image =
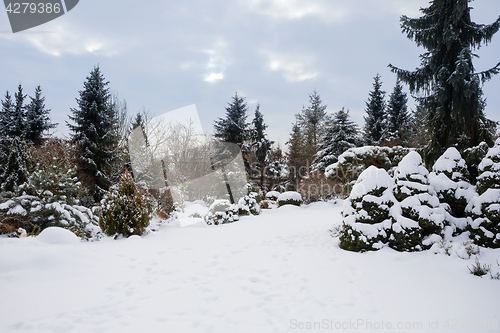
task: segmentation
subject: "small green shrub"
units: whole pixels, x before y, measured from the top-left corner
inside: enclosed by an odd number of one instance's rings
[[[286,205],[291,205],[300,206],[302,202],[302,197],[300,193],[299,192],[291,191],[286,191],[288,192],[281,193],[278,198],[277,201],[279,207]]]
[[[126,169],[120,179],[119,183],[111,187],[109,191],[101,202],[99,217],[99,225],[104,233],[109,236],[115,236],[120,234],[126,237],[133,235],[142,235],[149,224],[150,217],[145,199],[138,189],[130,172]]]

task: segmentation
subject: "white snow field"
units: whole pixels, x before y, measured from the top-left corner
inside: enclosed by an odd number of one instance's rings
[[[331,237],[329,230],[340,223],[342,203],[327,202],[298,207],[288,206],[264,211],[258,217],[242,217],[239,222],[210,227],[199,219],[185,219],[160,227],[159,232],[118,240],[106,239],[96,242],[83,242],[62,229],[54,229],[36,238],[0,239],[0,332],[180,332],[252,333],[273,332],[498,332],[500,315],[500,281],[471,275],[468,269],[475,261],[431,252],[402,253],[386,248],[376,252],[356,253],[340,250],[338,238]],[[500,271],[500,250],[482,249],[479,261],[491,265],[493,273]]]

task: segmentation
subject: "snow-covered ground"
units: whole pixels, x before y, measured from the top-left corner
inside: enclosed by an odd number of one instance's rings
[[[364,332],[457,332],[500,331],[500,281],[471,275],[468,269],[474,262],[427,251],[418,253],[402,253],[386,248],[379,251],[359,254],[340,250],[338,238],[331,237],[329,229],[341,223],[341,203],[328,202],[299,207],[289,206],[265,211],[258,217],[243,217],[237,223],[208,227],[203,221],[182,219],[145,236],[119,240],[105,239],[94,243],[81,242],[63,232],[54,232],[38,238],[0,239],[0,332],[229,332]],[[500,250],[481,249],[480,262],[491,265],[494,272],[500,271]]]

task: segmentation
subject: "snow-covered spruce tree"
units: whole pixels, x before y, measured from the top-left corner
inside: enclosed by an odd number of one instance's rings
[[[470,0],[432,0],[429,7],[420,9],[423,15],[418,18],[401,17],[401,26],[404,33],[419,46],[423,47],[428,51],[421,55],[421,66],[414,71],[403,70],[391,65],[388,65],[400,80],[408,84],[412,94],[422,94],[421,100],[428,113],[428,121],[431,139],[426,151],[426,162],[429,166],[441,155],[447,147],[456,146],[461,152],[464,148],[475,146],[484,141],[491,145],[495,124],[486,118],[484,113],[485,101],[482,96],[481,82],[488,80],[500,71],[500,63],[491,69],[480,73],[475,72],[472,60],[475,55],[472,51],[490,42],[493,36],[500,29],[500,17],[492,25],[482,25],[472,22],[469,4]]]
[[[344,201],[343,212],[343,224],[341,229],[340,242],[340,247],[345,250],[360,252],[361,251],[377,250],[386,245],[389,241],[391,234],[392,219],[390,213],[391,208],[396,201],[393,195],[394,181],[384,169],[380,169],[374,166],[370,166],[361,173],[348,198]]]
[[[479,170],[480,174],[478,178],[477,187],[479,196],[474,197],[470,202],[466,209],[473,220],[469,228],[471,233],[471,237],[477,245],[494,248],[500,248],[500,138],[496,140],[494,147],[490,148],[487,154],[479,166]]]
[[[399,80],[398,80],[391,95],[387,104],[386,117],[386,124],[381,139],[392,142],[397,145],[401,145],[407,147],[409,146],[411,137],[411,118],[407,110],[407,103],[408,99]]]
[[[285,191],[285,183],[287,180],[287,159],[279,144],[276,148],[269,150],[266,159],[266,163],[267,167],[265,172],[266,180],[267,190],[280,191]]]
[[[304,106],[300,114],[296,114],[297,123],[301,130],[303,139],[303,159],[301,167],[306,169],[306,173],[309,172],[314,161],[316,153],[318,152],[318,146],[325,134],[326,124],[328,120],[328,116],[326,112],[327,105],[323,105],[320,95],[315,91],[309,95],[310,104],[306,109]]]
[[[75,124],[67,124],[71,132],[72,141],[76,144],[79,153],[78,162],[78,177],[82,183],[88,190],[95,202],[99,202],[102,197],[109,188],[111,184],[110,176],[107,169],[109,165],[112,165],[115,158],[115,150],[117,147],[119,138],[116,131],[117,127],[117,118],[111,103],[108,84],[97,65],[90,73],[84,84],[84,89],[79,92],[80,98],[77,98],[78,108],[71,108],[73,115],[68,117]]]
[[[445,205],[447,213],[446,220],[451,226],[454,232],[459,232],[464,231],[467,226],[467,221],[465,209],[468,203],[476,193],[476,189],[468,181],[468,172],[466,163],[456,148],[450,146],[446,151],[435,163],[429,176],[430,185],[433,187],[441,203]]]
[[[12,98],[8,91],[6,91],[5,98],[1,100],[0,119],[0,175],[4,172],[4,168],[7,162],[7,158],[9,153],[10,143],[9,128],[11,121],[11,115],[13,111],[14,105],[12,101]]]
[[[26,149],[26,145],[23,139],[19,137],[14,137],[11,143],[6,165],[3,173],[1,176],[1,191],[15,191],[19,185],[23,184],[26,180],[27,174],[26,162],[27,163]]]
[[[393,232],[389,240],[391,247],[399,251],[417,251],[430,248],[434,239],[433,235],[440,235],[444,226],[445,213],[441,206],[438,198],[429,182],[429,173],[423,164],[420,154],[413,150],[405,156],[398,165],[394,177],[396,185],[394,189],[394,196],[399,202],[392,208],[391,212],[394,222],[392,228]]]
[[[33,97],[30,96],[31,101],[26,107],[26,117],[25,138],[30,142],[36,145],[41,145],[43,137],[43,133],[57,126],[57,124],[51,123],[49,115],[51,109],[46,109],[44,102],[45,102],[45,97],[42,97],[42,91],[40,86],[38,85],[35,90],[35,96]]]
[[[336,162],[337,162],[338,156],[350,148],[361,146],[362,141],[358,134],[358,126],[350,118],[348,108],[347,111],[344,107],[334,114],[332,118],[328,123],[325,136],[324,136],[322,141],[318,146],[319,151],[316,154],[315,159],[316,163],[313,165],[313,169],[322,171],[324,172],[326,167]]]
[[[260,105],[258,104],[256,108],[254,118],[252,122],[253,127],[251,133],[251,143],[254,150],[258,166],[259,176],[259,183],[262,190],[265,184],[266,158],[274,142],[268,139],[265,131],[268,126],[264,122],[263,116],[260,110]]]
[[[289,183],[292,189],[296,189],[301,179],[306,173],[303,169],[306,170],[307,166],[307,158],[304,150],[305,142],[303,132],[299,126],[298,122],[293,124],[292,129],[289,140],[285,143],[288,147],[287,158],[287,167],[289,171]]]
[[[244,97],[239,97],[236,92],[232,100],[225,109],[226,109],[226,118],[219,118],[214,123],[214,137],[223,142],[232,143],[238,145],[241,149],[246,169],[249,170],[249,166],[246,157],[249,150],[247,143],[250,138],[249,123],[246,122],[248,108]]]
[[[120,179],[119,183],[112,186],[101,202],[99,217],[99,224],[103,232],[109,236],[123,235],[124,237],[128,237],[132,235],[142,235],[149,224],[150,217],[145,199],[135,183],[131,173],[126,169]]]
[[[386,114],[385,91],[382,90],[381,76],[377,73],[376,77],[374,77],[373,90],[369,94],[369,98],[366,104],[366,111],[364,133],[364,138],[367,144],[372,145],[378,145],[385,130],[386,122]]]
[[[25,133],[26,107],[24,102],[27,96],[23,92],[23,87],[19,83],[18,90],[15,94],[15,99],[14,104],[12,109],[11,107],[11,113],[8,134],[11,138],[17,136],[23,138]]]

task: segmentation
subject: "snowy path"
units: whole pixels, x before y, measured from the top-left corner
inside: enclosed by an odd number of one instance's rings
[[[0,332],[288,332],[370,331],[370,324],[380,332],[434,332],[446,330],[446,319],[452,329],[453,320],[458,320],[456,332],[478,332],[477,325],[500,318],[500,282],[472,276],[466,268],[473,262],[429,253],[399,253],[386,249],[373,253],[358,254],[340,250],[336,239],[332,238],[327,230],[340,221],[340,207],[328,202],[299,207],[290,206],[268,211],[257,217],[247,217],[236,223],[210,227],[200,224],[188,227],[164,226],[158,233],[115,241],[109,240],[93,243],[47,244],[35,239],[0,239]],[[493,263],[500,258],[500,251],[486,250],[481,257],[482,262]],[[462,320],[474,320],[476,327],[469,331]],[[429,328],[429,322],[438,326],[439,330]],[[317,329],[306,329],[310,323]]]

